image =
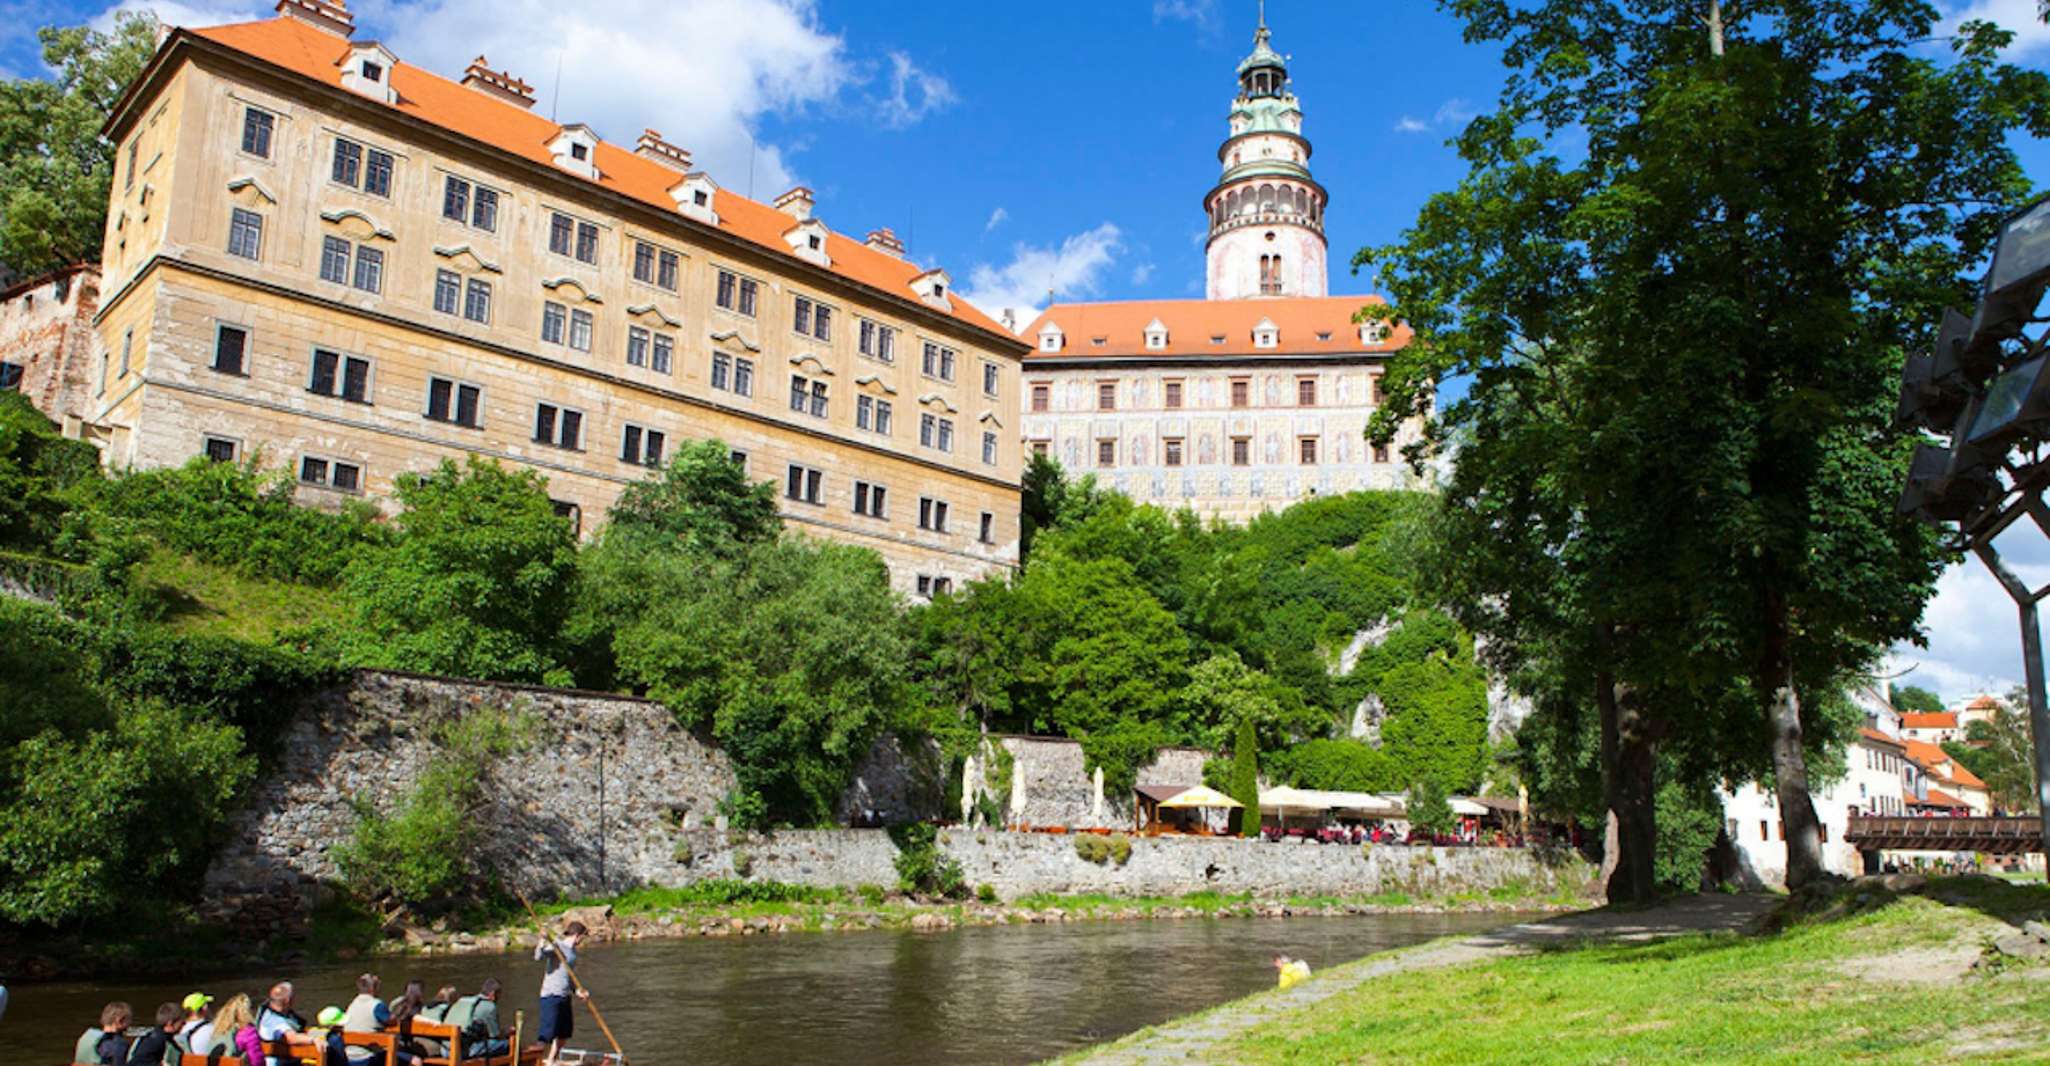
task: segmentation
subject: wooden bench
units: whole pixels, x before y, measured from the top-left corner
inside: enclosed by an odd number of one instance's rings
[[[242,1056],[223,1054],[217,1059],[207,1055],[185,1053],[180,1056],[180,1066],[247,1066],[246,1060]]]
[[[545,1049],[523,1047],[523,1012],[515,1012],[514,1025],[504,1038],[510,1044],[510,1051],[488,1057],[466,1056],[461,1037],[453,1025],[414,1018],[401,1023],[397,1036],[440,1042],[447,1050],[445,1055],[422,1057],[423,1066],[522,1066],[540,1061]]]

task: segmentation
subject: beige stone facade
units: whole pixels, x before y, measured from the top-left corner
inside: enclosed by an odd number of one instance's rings
[[[1019,529],[1019,343],[945,293],[945,275],[914,268],[885,231],[862,243],[826,232],[803,193],[778,210],[724,192],[651,133],[636,154],[538,118],[490,86],[447,83],[301,15],[220,31],[174,32],[108,127],[119,153],[98,329],[106,354],[92,409],[113,466],[181,464],[196,455],[258,457],[301,474],[303,498],[387,497],[395,477],[470,454],[536,469],[588,534],[623,487],[647,475],[653,436],[666,456],[688,440],[718,437],[743,456],[754,478],[773,481],[793,528],[878,549],[907,592],[1014,567]],[[366,69],[396,86],[387,100],[362,90]],[[537,129],[562,143],[527,148]],[[534,160],[566,144],[558,167]],[[887,361],[875,349],[884,330],[893,338]]]
[[[94,265],[83,264],[16,282],[0,290],[0,390],[18,391],[54,422],[74,424],[89,414],[94,398],[94,375],[98,366],[97,337],[91,322],[98,303],[99,272]]]

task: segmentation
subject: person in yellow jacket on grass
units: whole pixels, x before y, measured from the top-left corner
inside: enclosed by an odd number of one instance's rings
[[[1279,989],[1286,990],[1297,986],[1310,978],[1311,972],[1308,962],[1298,959],[1292,959],[1284,954],[1278,953],[1273,956],[1273,964],[1277,971]]]

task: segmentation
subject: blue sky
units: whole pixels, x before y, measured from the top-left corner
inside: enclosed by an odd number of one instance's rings
[[[801,181],[817,190],[820,217],[841,233],[893,227],[919,262],[941,265],[984,307],[1039,305],[1051,287],[1062,299],[1200,296],[1202,196],[1214,180],[1236,63],[1251,45],[1254,0],[1044,0],[964,4],[851,0],[350,0],[362,35],[380,38],[405,60],[454,76],[479,52],[537,86],[542,106],[625,144],[649,126],[691,151],[721,184],[766,199]],[[1454,184],[1462,171],[1444,139],[1494,99],[1503,77],[1496,49],[1463,43],[1458,23],[1428,0],[1269,0],[1269,20],[1305,110],[1314,174],[1332,193],[1327,218],[1335,291],[1368,292],[1368,280],[1343,274],[1355,249],[1395,238],[1430,193]],[[1949,573],[1928,615],[1934,648],[1900,654],[1893,667],[1949,696],[2006,685],[2019,675],[2015,613],[1975,562]],[[114,8],[150,8],[172,23],[204,25],[270,15],[270,0],[0,0],[0,74],[37,74],[35,26],[105,20]],[[2034,20],[2035,0],[1936,0],[1952,16],[1988,17],[2023,34],[2009,57],[2037,67],[2050,60],[2050,30]],[[2038,581],[2050,579],[2050,543],[2018,553]],[[2050,186],[2050,146],[2023,143],[2024,161]]]

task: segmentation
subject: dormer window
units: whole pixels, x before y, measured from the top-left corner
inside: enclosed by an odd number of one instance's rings
[[[396,93],[390,84],[390,73],[397,61],[395,55],[376,42],[360,42],[352,45],[342,62],[342,84],[344,88],[357,94],[389,104],[397,103]]]
[[[1377,320],[1371,320],[1360,324],[1359,331],[1360,340],[1362,344],[1371,345],[1379,344],[1385,337],[1385,324]]]
[[[587,125],[573,124],[564,127],[547,145],[554,162],[558,167],[594,181],[600,177],[593,161],[597,139],[595,134]]]
[[[828,232],[823,222],[815,218],[799,222],[784,233],[784,237],[795,256],[820,266],[831,267],[831,260],[823,242]]]
[[[1163,322],[1156,318],[1146,327],[1144,334],[1145,347],[1150,350],[1162,350],[1167,346],[1168,332]]]
[[[950,284],[950,277],[942,270],[933,270],[919,275],[912,280],[911,288],[924,302],[941,309],[951,311],[953,307],[947,297],[947,289]]]
[[[816,251],[822,249],[822,239],[816,235],[812,235],[807,238],[809,248]]]
[[[1064,336],[1061,330],[1056,326],[1050,323],[1039,333],[1039,350],[1043,352],[1056,352],[1062,349]]]
[[[699,222],[714,226],[719,225],[719,217],[716,212],[713,195],[717,187],[707,174],[699,172],[684,176],[683,180],[670,188],[669,193],[680,214]]]
[[[1253,328],[1253,340],[1256,348],[1266,349],[1276,347],[1278,343],[1278,327],[1269,319],[1264,318]]]

